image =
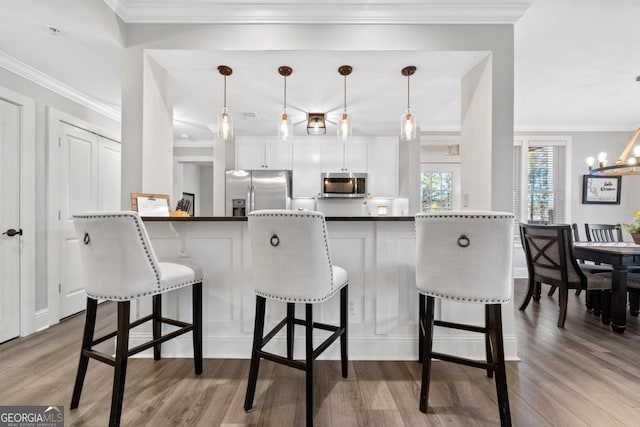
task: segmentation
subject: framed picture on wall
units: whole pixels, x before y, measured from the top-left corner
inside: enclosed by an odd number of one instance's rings
[[[620,204],[621,176],[601,176],[583,175],[583,183],[582,204]]]

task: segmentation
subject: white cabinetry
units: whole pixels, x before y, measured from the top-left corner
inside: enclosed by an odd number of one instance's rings
[[[368,147],[368,187],[367,192],[374,197],[397,197],[398,193],[398,142],[396,138],[384,139],[369,142]]]
[[[322,143],[322,172],[367,172],[367,144],[362,142],[348,141],[346,142],[326,142]]]
[[[263,138],[248,138],[236,141],[236,168],[252,170],[261,169],[273,170],[292,169],[292,164],[291,143],[279,140],[266,140]]]
[[[292,192],[294,197],[315,197],[320,191],[321,161],[321,145],[314,143],[309,143],[305,141],[297,143],[294,141],[292,145],[292,165],[293,175],[292,180],[293,188]]]

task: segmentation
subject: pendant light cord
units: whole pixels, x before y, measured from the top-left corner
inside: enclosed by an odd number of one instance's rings
[[[410,109],[410,76],[407,76],[407,109]]]
[[[345,74],[344,79],[344,110],[346,113],[347,107],[346,94],[347,90],[346,85],[347,87],[347,77]]]
[[[284,107],[285,111],[287,107],[286,98],[286,80],[287,76],[284,76]]]
[[[227,106],[227,94],[226,75],[224,75],[224,107],[226,110]]]

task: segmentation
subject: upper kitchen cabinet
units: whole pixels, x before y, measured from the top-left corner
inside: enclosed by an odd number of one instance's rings
[[[368,147],[368,192],[374,197],[397,197],[398,193],[398,178],[399,173],[398,166],[399,162],[398,151],[398,143],[397,138],[389,138],[369,142]]]
[[[285,169],[290,170],[292,167],[292,146],[290,142],[285,141],[261,138],[238,138],[236,142],[236,169],[259,170],[281,170]]]
[[[293,177],[292,181],[293,187],[292,192],[294,197],[314,197],[320,192],[321,170],[321,148],[320,144],[304,141],[296,142],[294,141],[292,145],[292,155]]]
[[[332,141],[322,143],[322,172],[367,172],[367,144],[363,142],[357,142],[353,141],[341,142]]]

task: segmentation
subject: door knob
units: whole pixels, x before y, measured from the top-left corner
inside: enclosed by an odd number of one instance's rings
[[[6,235],[10,237],[12,237],[16,235],[21,235],[23,234],[22,229],[18,230],[12,229],[8,229],[7,231],[2,233],[2,235]]]

